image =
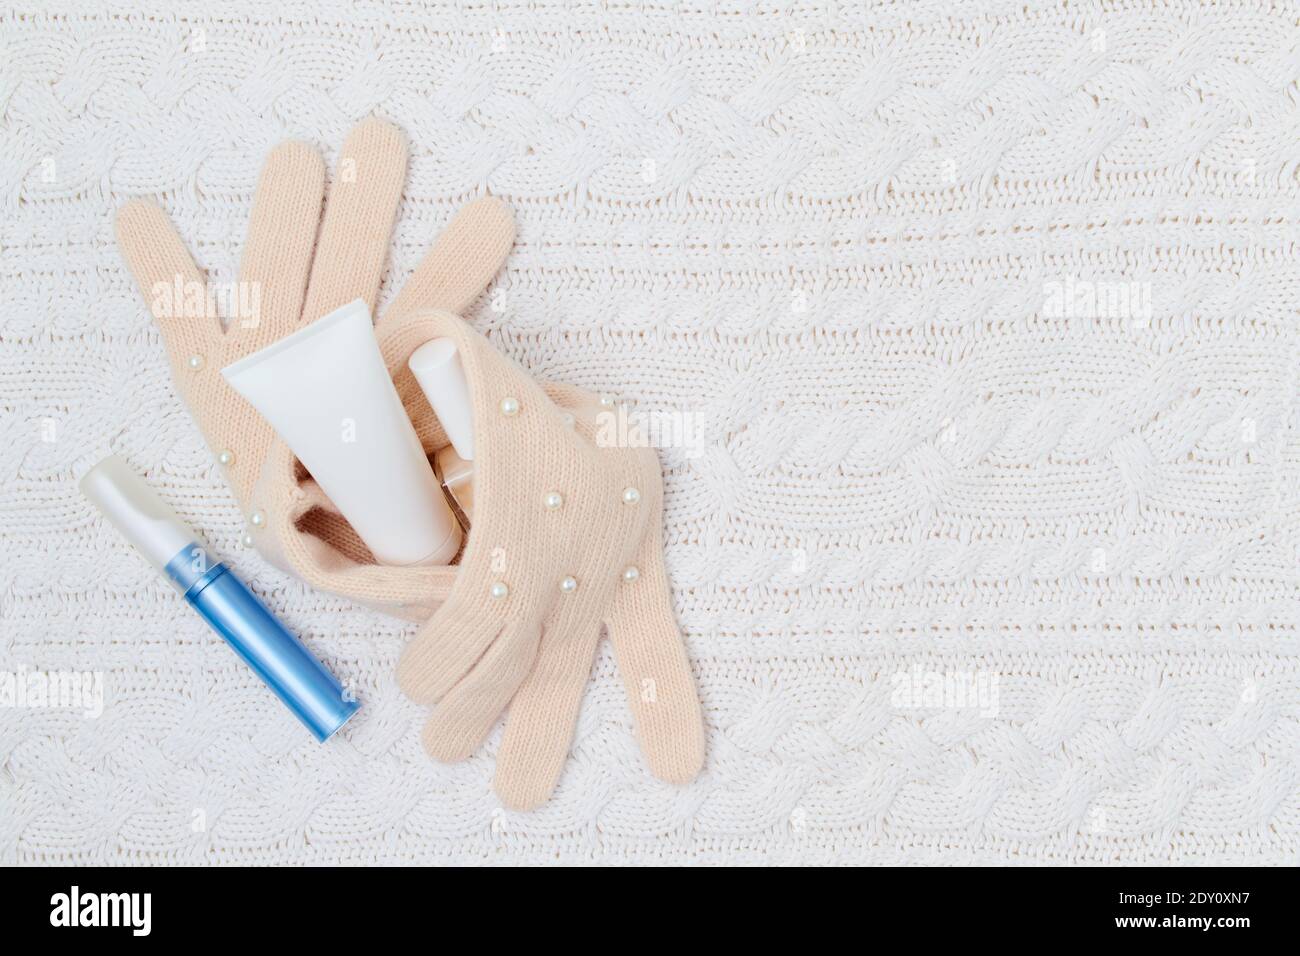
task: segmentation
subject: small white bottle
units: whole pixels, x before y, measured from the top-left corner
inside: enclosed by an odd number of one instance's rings
[[[474,449],[473,415],[469,388],[454,340],[447,338],[438,338],[425,343],[414,351],[408,360],[408,365],[439,420],[451,444],[434,455],[435,473],[463,530],[468,531],[473,507],[473,488],[472,484]]]

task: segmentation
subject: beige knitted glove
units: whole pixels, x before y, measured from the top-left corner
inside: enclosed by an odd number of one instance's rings
[[[603,625],[608,627],[643,750],[654,775],[679,784],[694,778],[703,760],[702,719],[690,668],[674,617],[663,560],[661,465],[649,447],[600,447],[595,443],[599,414],[613,414],[594,397],[575,388],[539,385],[454,314],[427,311],[379,330],[386,353],[400,359],[432,337],[454,338],[470,386],[475,435],[474,520],[450,596],[408,646],[398,667],[399,684],[412,700],[436,706],[422,736],[427,751],[438,760],[456,761],[473,752],[509,705],[505,736],[498,757],[495,787],[507,807],[526,809],[542,803],[554,789],[566,756]]]
[[[325,169],[318,152],[302,142],[285,142],[271,152],[259,178],[237,292],[229,298],[240,306],[224,328],[204,279],[166,215],[155,204],[137,199],[119,209],[115,227],[121,251],[163,333],[175,385],[204,434],[249,522],[246,540],[273,563],[318,587],[412,620],[425,620],[451,587],[445,568],[412,569],[401,576],[375,564],[367,549],[257,411],[225,381],[220,369],[358,297],[374,308],[406,171],[407,153],[403,135],[391,125],[372,118],[355,127],[344,144],[322,222]],[[387,312],[392,322],[425,307],[461,312],[476,299],[500,267],[514,240],[514,225],[508,209],[496,199],[482,199],[463,207],[424,259]],[[430,412],[419,435],[429,449],[447,444]]]
[[[134,200],[120,208],[115,222],[120,249],[162,331],[176,385],[222,465],[236,497],[246,505],[275,433],[259,414],[224,382],[220,368],[273,342],[348,300],[337,297],[354,292],[373,306],[405,173],[405,144],[393,126],[369,120],[351,131],[339,164],[351,172],[335,184],[321,237],[321,255],[315,256],[325,182],[324,162],[308,144],[289,141],[276,146],[266,161],[259,180],[237,288],[229,298],[237,306],[225,330],[205,280],[162,210],[147,201]]]
[[[207,306],[176,313],[156,289],[180,285],[202,287],[202,278],[164,214],[150,203],[131,202],[118,213],[118,237],[124,254],[163,330],[176,383],[226,470],[250,523],[249,540],[269,559],[313,585],[414,620],[428,620],[404,655],[398,679],[413,699],[438,706],[425,728],[424,744],[436,759],[461,759],[475,748],[509,704],[510,713],[495,784],[507,806],[534,807],[549,796],[563,766],[603,623],[610,632],[650,768],[666,781],[683,782],[697,774],[703,755],[702,719],[688,662],[672,613],[661,543],[661,477],[657,455],[649,448],[598,448],[593,439],[601,406],[591,395],[567,386],[537,384],[458,318],[495,274],[513,242],[514,224],[502,203],[484,198],[461,209],[375,328],[382,353],[426,452],[435,453],[448,442],[405,362],[428,339],[446,335],[456,339],[474,400],[476,456],[474,523],[458,567],[380,567],[284,444],[219,374],[220,368],[357,297],[373,305],[406,165],[401,135],[388,124],[367,120],[348,136],[318,242],[315,237],[324,172],[316,152],[299,143],[284,144],[271,153],[259,183],[240,280],[261,294],[257,315],[236,317],[225,332]]]

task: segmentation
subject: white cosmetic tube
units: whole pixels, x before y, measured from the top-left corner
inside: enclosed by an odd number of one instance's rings
[[[455,342],[452,338],[438,338],[425,343],[414,351],[407,364],[434,411],[451,443],[435,454],[435,473],[464,531],[469,531],[473,510],[473,472],[474,444],[472,404],[469,387]]]
[[[262,414],[291,449],[381,563],[398,566],[449,563],[459,549],[461,533],[393,385],[374,336],[369,308],[358,298],[275,343],[222,369],[225,379]]]
[[[425,343],[414,351],[408,361],[408,365],[434,411],[457,454],[466,462],[474,459],[473,440],[472,407],[468,385],[463,368],[459,360],[455,341],[450,338],[438,338]]]

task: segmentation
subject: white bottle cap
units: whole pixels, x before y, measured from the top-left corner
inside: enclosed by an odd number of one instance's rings
[[[456,344],[452,338],[437,338],[429,341],[415,350],[408,360],[408,365],[439,420],[458,456],[467,461],[473,461],[473,422],[469,388],[462,365],[458,359]]]
[[[91,501],[131,544],[161,572],[166,573],[168,564],[183,550],[197,542],[194,534],[164,501],[118,456],[110,455],[91,468],[81,479],[79,486],[86,498]]]

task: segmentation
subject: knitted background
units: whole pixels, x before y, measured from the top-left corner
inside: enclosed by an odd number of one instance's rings
[[[12,700],[0,709],[0,862],[1296,862],[1300,857],[1300,443],[1296,428],[1300,270],[1300,5],[1266,0],[839,4],[468,2],[95,2],[0,9],[0,673],[90,671],[103,679],[103,715]],[[667,557],[708,723],[707,769],[691,787],[670,788],[645,772],[611,656],[602,651],[557,796],[534,814],[505,813],[489,789],[497,735],[469,762],[440,767],[420,751],[421,710],[399,695],[392,672],[411,628],[308,589],[241,548],[241,514],[170,383],[161,340],[113,244],[111,213],[127,197],[157,196],[216,281],[234,280],[257,170],[274,142],[295,135],[333,155],[353,121],[374,112],[407,130],[414,155],[384,293],[387,301],[460,202],[489,190],[516,209],[521,235],[506,270],[468,318],[536,374],[611,393],[683,426],[693,439],[665,448]],[[320,747],[78,494],[74,479],[110,450],[137,466],[364,700],[342,738]]]

